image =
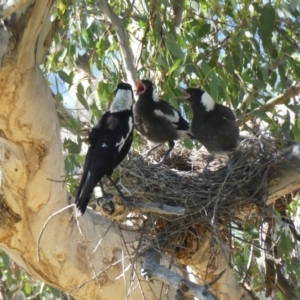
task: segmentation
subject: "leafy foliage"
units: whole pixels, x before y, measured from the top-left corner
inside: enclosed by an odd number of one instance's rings
[[[43,300],[50,299],[61,299],[61,292],[52,287],[49,287],[39,280],[33,278],[25,272],[18,265],[18,264],[10,259],[5,252],[1,251],[0,260],[0,271],[1,275],[0,282],[0,295],[1,299],[6,300],[14,300],[37,299]]]

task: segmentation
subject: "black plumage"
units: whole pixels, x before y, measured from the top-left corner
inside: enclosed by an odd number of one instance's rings
[[[190,131],[188,122],[183,118],[178,110],[177,110],[166,101],[158,98],[154,91],[152,82],[148,80],[143,80],[138,82],[137,89],[137,95],[139,95],[138,99],[135,105],[134,113],[136,130],[151,142],[160,144],[168,142],[169,148],[163,157],[161,161],[171,152],[175,145],[174,141],[180,139],[191,138],[193,137]]]
[[[236,122],[235,116],[232,110],[229,108],[214,102],[211,96],[207,93],[197,88],[189,88],[185,89],[181,88],[184,92],[186,97],[185,98],[191,105],[193,113],[193,119],[191,125],[191,129],[195,139],[205,146],[206,149],[212,154],[224,154],[235,150],[239,144],[239,128]]]
[[[86,157],[83,170],[83,173],[77,193],[75,202],[77,207],[82,215],[85,211],[91,197],[94,188],[101,180],[106,175],[110,177],[112,175],[113,171],[122,161],[126,156],[130,149],[133,137],[133,112],[132,108],[133,104],[133,93],[131,85],[126,83],[119,83],[116,92],[114,100],[109,109],[98,122],[91,132],[88,139],[90,145]]]

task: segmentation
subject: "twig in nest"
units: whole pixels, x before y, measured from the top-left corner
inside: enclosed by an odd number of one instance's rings
[[[221,272],[220,273],[215,279],[210,282],[211,283],[206,284],[207,288],[211,287],[211,286],[217,282],[223,275],[226,271],[226,269],[225,269]]]
[[[41,238],[43,233],[46,228],[47,225],[52,218],[62,212],[70,208],[75,206],[75,204],[71,204],[57,211],[48,217],[42,228],[37,240],[36,250],[37,256],[37,260],[40,261],[39,250],[39,246]]]
[[[142,274],[147,280],[153,280],[153,279],[161,281],[175,288],[177,291],[176,299],[182,299],[182,295],[187,296],[192,296],[196,297],[201,300],[218,300],[218,298],[209,291],[206,285],[202,286],[194,283],[186,279],[182,276],[171,270],[164,267],[159,264],[160,258],[160,253],[152,247],[144,251],[141,256],[142,261],[143,265]],[[221,277],[220,275],[218,279]]]

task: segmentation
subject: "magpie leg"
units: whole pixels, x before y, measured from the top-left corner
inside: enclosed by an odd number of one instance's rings
[[[102,200],[108,196],[109,194],[106,193],[103,187],[102,181],[100,179],[99,183],[101,188],[102,194],[102,196],[101,197],[96,199],[96,201],[97,205],[101,206],[100,205],[102,204],[100,204]]]
[[[111,177],[112,176],[107,175],[107,177],[110,182],[114,187],[117,191],[120,196],[125,200],[128,202],[132,201],[131,200],[123,194],[123,193],[119,188],[116,183],[115,183]]]
[[[228,155],[228,162],[226,168],[226,176],[230,176],[229,175],[231,172],[233,168],[232,155]]]
[[[174,141],[170,141],[168,142],[169,148],[164,155],[161,161],[162,162],[172,151],[174,149],[175,143]]]
[[[103,185],[100,179],[99,183],[102,191],[102,197],[105,197],[107,195],[105,191],[104,190]]]
[[[144,159],[145,158],[148,157],[152,151],[160,147],[162,144],[159,144],[155,146],[147,151],[142,155]]]
[[[214,160],[215,156],[212,154],[211,154],[208,159],[206,164],[202,172],[203,176],[205,177],[207,174],[209,164]]]
[[[175,143],[174,141],[169,141],[168,143],[169,147],[167,151],[165,153],[162,158],[159,162],[154,165],[159,166],[160,166],[165,159],[171,152],[174,149]]]

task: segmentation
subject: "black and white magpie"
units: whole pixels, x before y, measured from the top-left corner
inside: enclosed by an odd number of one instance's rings
[[[186,89],[179,87],[185,94],[185,99],[190,103],[193,113],[193,117],[191,125],[191,130],[196,140],[203,144],[210,154],[227,154],[237,148],[239,144],[239,130],[234,113],[231,109],[227,107],[214,102],[212,98],[209,94],[198,88],[188,88]],[[209,163],[213,158],[212,155],[206,166],[207,167]]]
[[[193,118],[191,126],[192,133],[199,142],[204,145],[209,152],[218,154],[229,152],[235,150],[239,144],[239,128],[236,122],[235,116],[232,110],[227,107],[214,102],[211,96],[207,93],[197,88],[186,88],[188,89],[181,88],[185,94],[185,98],[191,105],[193,113]]]
[[[141,80],[143,81],[138,81],[136,94],[139,96],[134,108],[135,126],[136,130],[151,142],[160,144],[168,142],[169,148],[162,158],[160,162],[162,162],[172,150],[175,145],[174,140],[189,138],[193,138],[189,128],[189,123],[183,118],[178,110],[177,110],[166,101],[159,98],[154,91],[152,82],[149,80]]]
[[[126,83],[119,83],[116,91],[114,100],[109,109],[98,122],[91,132],[88,139],[90,145],[86,157],[83,170],[83,173],[77,193],[75,202],[79,211],[83,216],[94,189],[99,181],[101,185],[101,179],[106,175],[111,180],[110,176],[112,175],[113,171],[122,161],[126,156],[130,149],[133,137],[133,128],[134,124],[133,117],[133,91],[131,85]]]

